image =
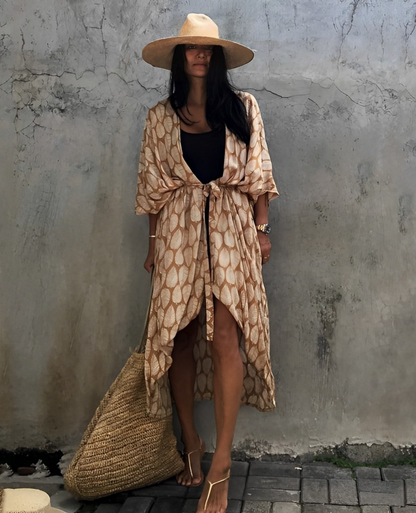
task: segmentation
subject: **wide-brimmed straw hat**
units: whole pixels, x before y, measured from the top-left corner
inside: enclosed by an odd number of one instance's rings
[[[219,38],[219,32],[218,27],[213,20],[204,14],[200,14],[190,13],[180,31],[178,36],[159,39],[152,42],[145,46],[142,52],[143,59],[150,64],[156,67],[170,70],[175,46],[181,44],[216,45],[222,46],[224,51],[227,67],[229,69],[235,68],[246,64],[252,60],[254,56],[254,52],[249,48],[238,43],[231,41]]]
[[[25,488],[19,489],[6,489],[8,488],[0,490],[0,511],[3,513],[65,513],[63,510],[51,507],[49,495],[41,490]]]

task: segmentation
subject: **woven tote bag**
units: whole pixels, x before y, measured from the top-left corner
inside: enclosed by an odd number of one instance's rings
[[[146,486],[162,481],[180,472],[185,467],[176,447],[177,441],[173,432],[171,415],[164,418],[151,418],[147,412],[147,395],[144,376],[144,339],[139,349],[132,353],[122,370],[105,395],[98,407],[83,436],[79,447],[64,476],[65,488],[78,498],[91,500],[118,492]]]

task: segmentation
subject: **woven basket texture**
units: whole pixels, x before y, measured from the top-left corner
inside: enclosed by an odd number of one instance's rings
[[[146,388],[144,378],[144,354],[135,352],[130,357],[101,402],[84,434],[79,447],[64,476],[65,488],[78,498],[91,500],[118,492],[146,486],[162,481],[180,472],[184,465],[176,447],[176,440],[172,428],[172,415],[162,419],[148,417],[146,406]]]

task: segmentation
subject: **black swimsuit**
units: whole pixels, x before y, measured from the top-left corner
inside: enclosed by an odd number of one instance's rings
[[[201,183],[206,184],[223,176],[224,167],[225,141],[225,125],[222,128],[208,132],[200,133],[189,133],[181,129],[181,141],[183,156],[191,170]],[[209,196],[206,201],[205,216],[205,222],[207,237],[208,260],[210,264],[209,233]]]
[[[225,140],[225,125],[218,130],[202,133],[192,133],[186,132],[181,129],[181,140],[183,156],[188,165],[197,178],[204,184],[222,177],[224,166]]]

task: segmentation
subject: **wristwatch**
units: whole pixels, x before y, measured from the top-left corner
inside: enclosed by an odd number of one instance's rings
[[[257,225],[256,228],[257,230],[262,232],[268,235],[271,233],[271,226],[268,224],[259,224],[261,225]]]

